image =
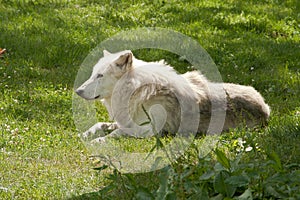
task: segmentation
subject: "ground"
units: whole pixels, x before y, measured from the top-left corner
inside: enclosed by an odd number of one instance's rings
[[[100,2],[91,0],[61,1],[31,0],[26,1],[8,0],[0,0],[0,48],[7,50],[0,57],[0,179],[0,199],[113,199],[117,197],[125,199],[164,199],[176,197],[180,199],[236,198],[241,199],[251,193],[252,199],[300,199],[300,149],[299,145],[300,129],[300,35],[299,2],[295,0],[283,1],[279,0],[247,1],[237,0],[179,1],[175,0],[135,1],[109,0]],[[80,65],[92,49],[105,39],[124,30],[130,30],[139,27],[162,27],[180,32],[198,41],[210,55],[218,67],[224,82],[230,82],[253,86],[262,94],[272,110],[271,118],[267,127],[249,130],[242,127],[223,135],[218,148],[207,157],[201,159],[197,153],[197,145],[202,139],[197,140],[183,157],[169,167],[157,172],[142,174],[121,174],[102,165],[92,158],[78,137],[72,116],[72,106],[73,84]],[[181,73],[185,72],[187,64],[171,53],[157,50],[140,50],[134,52],[138,58],[150,61],[164,59],[175,67]],[[119,141],[128,150],[143,148],[148,145],[158,145],[160,140],[154,139],[150,141],[137,141],[133,139],[126,139]],[[107,111],[98,103],[98,119],[104,121],[108,120]],[[166,142],[169,138],[163,138],[162,143]],[[101,167],[94,171],[95,166]]]

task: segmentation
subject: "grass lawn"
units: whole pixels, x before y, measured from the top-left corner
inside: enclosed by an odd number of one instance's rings
[[[234,0],[210,0],[202,1],[156,0],[152,1],[94,0],[0,0],[0,48],[7,50],[0,60],[0,199],[170,199],[300,199],[300,14],[300,5],[298,0]],[[180,32],[196,40],[206,49],[217,65],[224,82],[230,82],[253,86],[262,94],[272,110],[271,118],[267,127],[253,130],[242,128],[231,131],[222,135],[217,149],[206,157],[199,157],[197,145],[201,139],[195,141],[184,155],[170,166],[156,172],[140,174],[122,174],[115,170],[107,168],[96,163],[77,136],[78,132],[73,122],[72,107],[73,84],[80,65],[89,52],[105,39],[124,30],[129,30],[140,27],[162,27]],[[165,59],[181,72],[187,71],[175,55],[166,52],[142,50],[135,52],[140,59],[153,60]],[[136,139],[123,139],[125,148],[143,148],[149,141],[136,141]],[[99,116],[100,120],[108,120],[106,111],[100,106]],[[94,171],[95,166],[101,167]]]

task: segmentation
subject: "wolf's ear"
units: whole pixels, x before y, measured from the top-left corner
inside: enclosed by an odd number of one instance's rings
[[[129,53],[126,53],[120,56],[115,62],[116,66],[120,68],[123,71],[127,71],[131,69],[132,68],[132,64],[133,56],[132,52],[127,52]]]
[[[106,50],[103,50],[103,54],[105,56],[103,57],[108,56],[112,54],[108,51]]]

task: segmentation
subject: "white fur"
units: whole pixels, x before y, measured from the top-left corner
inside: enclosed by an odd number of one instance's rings
[[[269,106],[265,103],[261,95],[252,87],[226,83],[214,83],[207,80],[203,75],[198,72],[188,72],[182,75],[177,74],[173,68],[161,62],[145,62],[134,57],[131,51],[127,50],[113,54],[104,50],[104,55],[94,67],[90,78],[76,90],[77,94],[88,100],[102,99],[112,120],[116,120],[116,123],[98,123],[82,135],[88,137],[95,134],[97,130],[112,129],[116,129],[109,136],[130,135],[138,137],[151,136],[159,132],[179,133],[192,133],[190,132],[212,133],[217,130],[216,126],[222,126],[220,130],[227,130],[243,124],[249,127],[265,123],[269,116],[270,112]],[[222,119],[222,112],[225,119],[225,121],[220,120],[220,125],[217,119],[214,123],[215,115]],[[99,137],[93,141],[103,141],[105,137]],[[149,124],[144,123],[151,120]],[[140,126],[143,123],[146,125]]]

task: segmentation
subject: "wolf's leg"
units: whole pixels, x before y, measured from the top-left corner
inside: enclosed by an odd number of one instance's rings
[[[143,138],[153,137],[154,133],[151,126],[147,125],[149,126],[143,126],[136,129],[130,128],[119,128],[115,130],[109,134],[105,136],[96,138],[97,139],[92,140],[92,143],[98,143],[105,142],[106,138],[113,138],[126,137]]]
[[[121,128],[120,127],[109,134],[103,137],[99,137],[93,140],[92,139],[92,143],[98,143],[105,142],[106,138],[111,138],[109,137],[116,138],[126,136],[137,138],[146,138],[151,137],[158,133],[162,130],[167,118],[167,113],[162,105],[156,104],[149,109],[150,122],[152,122],[150,124],[141,126],[137,125],[132,122],[126,125],[125,127]],[[130,127],[132,128],[127,128]]]
[[[94,138],[95,138],[95,136],[99,135],[99,133],[100,131],[100,134],[104,134],[104,131],[108,131],[117,129],[117,127],[118,127],[116,123],[102,122],[98,122],[90,128],[85,132],[80,135],[83,139]]]
[[[111,133],[105,136],[100,137],[96,137],[98,138],[92,140],[91,143],[100,143],[105,142],[106,138],[117,138],[123,136],[127,136],[129,135],[120,129],[117,129],[115,130]]]
[[[117,129],[105,136],[96,138],[97,139],[92,140],[92,143],[98,143],[105,142],[106,138],[113,138],[126,137],[143,138],[153,137],[154,133],[151,126],[148,125],[148,126],[139,127],[138,129],[128,128]]]

